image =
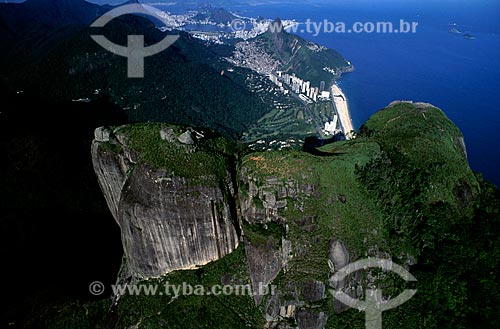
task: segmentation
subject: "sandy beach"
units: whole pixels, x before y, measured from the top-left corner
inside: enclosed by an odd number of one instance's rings
[[[335,84],[334,84],[331,89],[334,102],[342,127],[343,131],[346,136],[346,139],[352,139],[353,135],[354,129],[348,108],[347,99],[341,89]]]

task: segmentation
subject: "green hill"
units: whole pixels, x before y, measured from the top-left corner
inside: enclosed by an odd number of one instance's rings
[[[114,20],[101,29],[89,28],[76,21],[70,25],[47,27],[37,32],[37,25],[28,25],[24,31],[18,31],[14,37],[4,33],[7,52],[0,54],[0,73],[3,85],[14,93],[21,90],[50,100],[67,101],[82,99],[98,100],[103,97],[109,97],[110,101],[125,109],[130,122],[160,121],[209,127],[235,139],[272,109],[272,96],[254,92],[249,86],[252,74],[248,69],[235,68],[230,73],[227,69],[229,65],[218,52],[226,51],[224,47],[208,45],[184,32],[177,32],[181,36],[174,45],[159,54],[145,59],[145,79],[128,79],[126,58],[117,56],[100,47],[89,36],[100,32],[115,43],[125,45],[127,35],[144,34],[146,44],[153,44],[164,38],[165,34],[144,18],[127,16]],[[265,89],[272,84],[263,77],[260,83]]]
[[[278,295],[246,296],[227,295],[209,296],[182,296],[176,299],[169,296],[123,295],[108,314],[102,311],[110,303],[105,300],[84,305],[74,304],[49,309],[38,318],[41,323],[56,328],[91,322],[93,327],[104,327],[104,322],[118,328],[136,325],[140,328],[183,327],[215,327],[219,328],[262,327],[267,319],[269,325],[309,328],[364,328],[364,313],[343,308],[324,290],[332,286],[329,279],[343,252],[350,262],[370,257],[390,259],[408,269],[419,280],[412,286],[384,271],[365,271],[363,276],[351,276],[347,282],[352,295],[362,298],[358,291],[373,285],[381,286],[385,298],[394,297],[406,288],[417,288],[417,294],[408,302],[393,310],[383,313],[383,328],[461,328],[498,326],[498,291],[496,270],[500,265],[499,232],[500,226],[500,193],[492,184],[485,182],[469,168],[461,133],[442,111],[428,104],[397,102],[372,116],[363,127],[357,139],[326,145],[320,148],[321,156],[298,151],[265,152],[242,155],[235,176],[238,192],[233,202],[238,209],[238,221],[242,226],[242,244],[232,254],[195,270],[175,271],[159,278],[141,282],[148,286],[185,283],[207,287],[222,284],[250,284],[259,279],[273,285]],[[154,143],[162,143],[158,137],[154,140],[138,139],[137,150],[155,149]],[[159,125],[143,125],[137,127],[158,136]]]
[[[327,84],[339,77],[341,73],[352,70],[352,68],[341,54],[334,50],[319,46],[296,35],[286,32],[280,19],[276,19],[271,25],[268,31],[252,40],[260,45],[270,54],[282,64],[279,69],[285,72],[294,73],[299,77],[305,80],[310,80],[313,86],[319,86],[321,81],[325,81]],[[324,70],[322,70],[326,67],[336,70],[338,74],[335,76]]]
[[[227,25],[237,18],[237,17],[232,14],[226,10],[222,8],[217,9],[209,7],[204,10],[193,17],[193,20],[202,21],[207,20],[214,23]]]

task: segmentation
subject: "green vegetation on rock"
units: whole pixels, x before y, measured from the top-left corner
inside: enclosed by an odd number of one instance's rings
[[[344,242],[353,261],[367,256],[380,257],[391,256],[395,262],[407,267],[418,278],[417,287],[419,293],[409,302],[392,311],[384,312],[384,328],[448,327],[467,328],[479,321],[488,327],[498,322],[493,315],[498,309],[498,288],[494,287],[496,275],[492,268],[500,265],[497,248],[490,249],[498,238],[499,213],[500,198],[498,190],[479,181],[468,166],[462,134],[442,111],[426,104],[396,103],[374,115],[362,128],[359,137],[351,141],[335,143],[323,147],[319,150],[332,155],[320,157],[295,151],[251,154],[244,158],[242,166],[248,170],[248,175],[264,182],[270,177],[298,182],[299,186],[314,186],[309,196],[302,195],[287,202],[287,207],[279,213],[286,219],[288,228],[285,237],[298,249],[306,252],[295,254],[288,263],[286,272],[280,274],[276,281],[282,290],[310,278],[327,284],[329,274],[326,258],[328,251],[328,240],[334,238]],[[337,315],[330,312],[327,328],[343,328],[364,327],[363,314],[350,310]],[[384,293],[395,297],[405,288],[401,281],[386,279],[382,283]],[[325,310],[329,307],[327,299],[318,310]]]
[[[203,134],[199,141],[195,138],[192,145],[184,144],[177,139],[173,141],[163,140],[159,132],[163,129],[172,130],[174,139],[186,132],[190,133],[192,131],[184,127],[164,124],[150,124],[144,124],[128,125],[123,127],[119,127],[114,133],[125,136],[128,146],[137,153],[140,161],[144,161],[158,168],[166,169],[173,175],[178,177],[193,178],[199,178],[213,176],[218,179],[226,177],[228,171],[231,167],[234,160],[235,148],[233,143],[222,137],[207,130],[203,130],[199,129],[199,133]],[[193,136],[197,133],[192,132]]]
[[[407,288],[417,288],[416,296],[398,308],[383,313],[383,328],[462,328],[498,326],[499,294],[497,269],[500,265],[500,191],[469,169],[462,135],[441,110],[425,104],[396,103],[370,117],[355,140],[332,143],[319,148],[323,157],[296,150],[252,153],[242,157],[235,171],[239,193],[234,203],[239,202],[239,221],[242,225],[243,241],[234,253],[194,270],[173,272],[156,279],[145,281],[146,285],[183,284],[211,286],[218,284],[248,284],[258,277],[266,279],[279,290],[279,297],[265,296],[257,307],[252,296],[182,296],[176,299],[166,296],[121,296],[115,311],[119,315],[115,327],[161,328],[217,328],[264,327],[266,316],[285,325],[296,326],[304,320],[313,323],[327,313],[326,328],[364,328],[364,314],[353,309],[335,313],[333,297],[329,294],[331,270],[328,261],[332,252],[332,242],[341,242],[347,250],[350,262],[369,257],[389,258],[408,269],[417,279],[416,283],[406,284],[398,277],[378,270],[364,271],[354,279],[364,289],[374,284],[382,288],[385,297],[394,297]],[[236,164],[227,161],[236,152],[230,143],[219,137],[209,138],[190,145],[162,140],[158,132],[168,125],[149,124],[122,127],[115,132],[126,135],[130,148],[137,152],[139,159],[186,177],[229,168]],[[287,313],[291,304],[296,309],[284,318],[271,314],[276,304],[278,314]],[[177,136],[186,129],[175,130]],[[88,318],[100,318],[95,313]]]
[[[122,296],[116,312],[120,315],[115,327],[124,328],[139,324],[139,328],[223,328],[264,327],[263,313],[255,304],[251,295],[224,294],[214,295],[211,290],[213,286],[232,285],[245,285],[250,284],[245,258],[245,249],[242,244],[231,254],[221,259],[194,270],[175,271],[158,279],[147,280],[136,284],[152,287],[158,287],[158,294],[151,296],[144,294]],[[180,296],[175,300],[172,289],[169,296],[165,288],[166,283],[173,286],[183,287],[181,286],[202,287],[211,293],[201,296],[193,291],[191,295]]]
[[[281,21],[278,19],[272,23],[274,29],[270,30],[254,39],[257,42],[263,46],[267,53],[271,54],[275,59],[279,60],[282,65],[279,69],[286,72],[294,73],[299,77],[303,78],[307,77],[314,86],[319,86],[321,81],[325,81],[328,84],[339,77],[344,70],[349,70],[350,66],[340,53],[334,50],[314,44],[300,37],[287,32],[283,28]],[[338,73],[335,76],[323,69],[326,67],[332,69]]]

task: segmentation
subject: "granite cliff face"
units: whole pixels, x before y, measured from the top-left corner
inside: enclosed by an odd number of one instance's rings
[[[128,131],[126,127],[113,129],[98,128],[95,133],[95,139],[92,146],[92,155],[95,171],[111,212],[121,229],[123,247],[126,260],[126,275],[147,278],[156,277],[174,270],[193,268],[221,258],[235,249],[238,244],[238,224],[228,200],[233,197],[229,168],[220,168],[222,173],[213,171],[208,166],[203,175],[186,177],[181,173],[177,174],[174,168],[167,166],[159,167],[137,154],[138,141],[130,140],[139,137]],[[203,147],[203,140],[195,146],[194,136],[188,144],[186,136],[196,133],[188,131],[176,138],[168,138],[176,135],[173,129],[168,128],[148,130],[157,134],[157,143],[163,143],[167,149],[178,152],[188,161],[198,161],[196,157],[197,148]]]
[[[362,301],[366,291],[384,284],[384,289],[394,294],[402,286],[386,272],[367,270],[349,275],[339,282],[331,279],[340,269],[352,262],[369,257],[391,260],[409,270],[419,261],[434,235],[441,237],[443,209],[454,219],[471,216],[471,205],[478,196],[478,183],[468,165],[462,134],[440,110],[428,104],[396,102],[367,121],[356,139],[322,146],[318,155],[296,150],[245,154],[238,162],[232,156],[237,153],[228,142],[205,131],[158,124],[133,125],[111,129],[96,129],[92,151],[95,170],[110,209],[121,229],[126,262],[125,277],[152,278],[177,270],[204,266],[195,271],[170,273],[157,280],[180,280],[195,285],[250,284],[252,293],[249,297],[228,296],[203,302],[202,312],[196,313],[202,300],[194,296],[163,305],[149,318],[178,327],[180,322],[177,312],[188,312],[200,327],[214,325],[206,321],[209,310],[228,327],[304,328],[347,327],[353,319],[362,325],[364,317],[333,298],[332,290],[341,290]],[[141,323],[142,318],[126,314],[117,327]],[[139,297],[123,296],[119,303],[151,305]],[[399,324],[400,316],[383,315],[385,323]],[[391,298],[383,295],[381,303]]]

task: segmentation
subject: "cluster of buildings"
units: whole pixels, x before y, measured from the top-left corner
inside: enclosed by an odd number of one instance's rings
[[[317,102],[319,100],[326,100],[330,99],[330,92],[325,90],[325,83],[326,82],[322,81],[319,88],[317,87],[312,87],[310,81],[305,81],[296,76],[292,74],[285,73],[281,71],[277,71],[275,75],[273,74],[269,74],[269,79],[281,88],[281,89],[285,94],[289,91],[283,87],[286,85],[291,88],[294,93],[298,94],[301,99],[309,103]]]
[[[256,37],[268,31],[270,24],[274,23],[274,20],[269,19],[261,20],[263,19],[258,19],[247,17],[237,16],[238,18],[243,20],[245,23],[242,29],[237,29],[239,30],[234,31],[234,37],[239,38],[244,40],[248,40]],[[299,24],[294,20],[282,20],[283,29],[285,30],[293,26]]]
[[[225,59],[235,65],[241,67],[246,67],[251,69],[262,75],[269,75],[280,63],[259,46],[257,42],[251,41],[242,41],[235,44],[235,49],[231,57]]]
[[[292,74],[285,73],[277,70],[276,75],[271,73],[268,76],[271,81],[277,85],[284,94],[288,94],[289,90],[290,89],[299,96],[301,100],[310,104],[322,100],[330,100],[331,95],[330,91],[325,90],[325,82],[321,80],[320,87],[312,87],[310,81],[305,81]],[[334,110],[333,114],[333,118],[329,117],[328,121],[324,122],[323,134],[326,136],[334,136],[343,130],[339,126],[339,119]],[[285,89],[285,85],[289,87]]]
[[[324,134],[327,136],[331,135],[335,135],[340,132],[341,132],[341,129],[338,128],[338,117],[335,113],[333,119],[330,118],[328,122],[325,122],[325,126],[323,130]]]

